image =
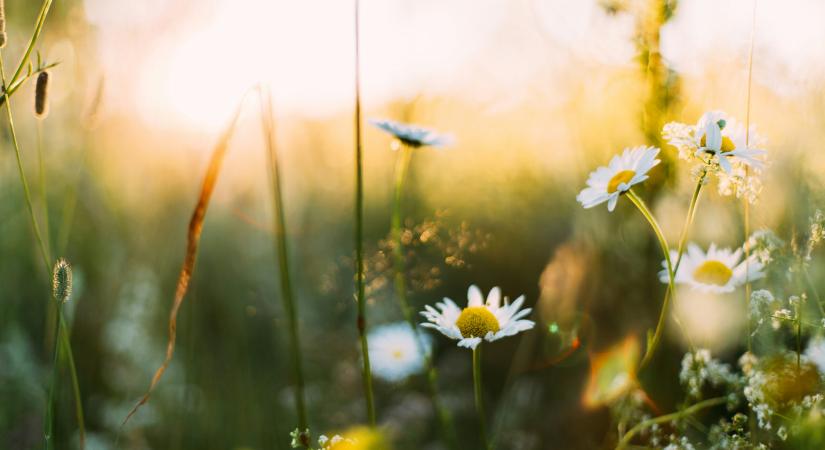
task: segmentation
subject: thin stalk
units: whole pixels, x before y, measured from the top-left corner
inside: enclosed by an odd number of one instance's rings
[[[278,259],[280,274],[281,294],[288,321],[294,382],[296,383],[295,396],[299,430],[303,432],[307,429],[308,424],[305,400],[305,388],[297,314],[290,274],[284,208],[281,187],[281,177],[274,139],[274,119],[271,101],[271,96],[267,95],[265,100],[263,90],[259,91],[261,108],[262,128],[264,132],[269,163],[269,176],[271,184],[273,216],[273,222],[275,237],[275,248]]]
[[[642,369],[651,359],[661,338],[671,298],[674,291],[674,272],[667,241],[658,223],[642,199],[637,196],[632,190],[628,190],[626,195],[642,214],[648,222],[656,235],[666,262],[668,274],[668,291],[665,296],[657,325],[653,337],[649,339],[648,347],[640,365]]]
[[[683,410],[649,419],[641,422],[629,430],[618,443],[616,449],[619,450],[626,448],[634,436],[643,430],[654,425],[670,422],[688,416],[705,409],[723,404],[728,400],[724,397],[718,397],[706,400],[697,403]]]
[[[39,171],[39,187],[41,200],[43,208],[44,220],[44,237],[47,254],[51,254],[50,224],[49,215],[48,200],[46,192],[46,175],[44,163],[45,159],[43,155],[43,140],[42,135],[43,119],[38,119],[36,122],[36,136]]]
[[[484,410],[481,371],[481,350],[482,346],[480,343],[473,351],[473,372],[474,390],[475,404],[478,415],[480,436],[483,442],[484,448],[487,450],[491,449],[486,430],[486,419]]]
[[[5,104],[10,132],[15,153],[18,171],[28,212],[43,263],[47,279],[51,277],[50,257],[41,235],[40,229],[35,216],[32,204],[30,191],[23,167],[20,148],[16,133],[10,101],[10,92],[3,88],[3,98]],[[69,365],[70,375],[72,379],[74,400],[75,402],[80,444],[82,450],[85,446],[85,427],[82,409],[82,402],[68,329],[62,315],[58,313],[58,320],[61,325],[59,329],[59,338],[61,346],[65,349]],[[3,63],[2,52],[0,52],[0,80],[3,86],[6,86],[5,68]],[[44,5],[52,3],[47,0]]]
[[[363,254],[363,196],[363,163],[361,101],[360,82],[360,9],[359,0],[354,0],[355,14],[355,150],[356,167],[355,212],[355,233],[356,275],[357,327],[359,334],[363,364],[363,380],[367,413],[369,424],[374,427],[376,423],[376,419],[368,345],[366,315],[365,280]]]
[[[60,332],[62,320],[56,318],[55,325],[53,351],[53,362],[51,378],[50,379],[46,412],[46,419],[44,425],[44,437],[46,450],[53,449],[53,442],[54,406],[54,395],[55,395],[60,349],[58,338]],[[62,319],[62,306],[58,301],[56,307],[59,315]]]
[[[406,286],[406,262],[402,237],[403,231],[403,198],[405,183],[414,149],[402,144],[397,158],[395,170],[394,195],[391,222],[391,234],[394,244],[393,249],[394,265],[394,282],[396,294],[404,318],[409,325],[416,339],[419,353],[423,356],[424,364],[433,405],[438,421],[441,433],[446,445],[456,450],[457,446],[452,429],[451,418],[448,412],[441,403],[438,391],[437,372],[430,353],[424,346],[412,309],[409,304]]]
[[[746,97],[745,140],[746,147],[749,147],[750,125],[751,99],[753,59],[756,23],[756,10],[757,2],[754,0],[753,4],[752,19],[752,24],[748,62],[747,93]],[[750,203],[748,199],[744,197],[743,214],[743,221],[745,244],[744,243],[745,261],[745,273],[749,275],[749,268],[750,246],[749,242],[750,232]],[[750,277],[746,276],[745,290],[746,302],[746,311],[750,310],[751,289]],[[752,349],[752,336],[750,319],[747,322],[747,347],[749,353]],[[749,166],[745,165],[745,178],[749,176]]]

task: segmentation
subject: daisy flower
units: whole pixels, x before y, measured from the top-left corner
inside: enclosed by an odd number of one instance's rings
[[[437,309],[427,305],[426,310],[420,313],[430,322],[423,323],[422,326],[435,329],[448,337],[459,341],[458,346],[475,350],[478,345],[484,340],[490,342],[534,328],[535,322],[523,318],[530,314],[531,308],[519,310],[524,302],[524,296],[520,296],[511,304],[505,299],[503,306],[501,291],[497,286],[490,290],[486,302],[481,291],[477,286],[473,285],[468,288],[468,306],[462,310],[450,299],[445,297],[443,302],[436,304]]]
[[[420,373],[423,369],[425,356],[422,351],[429,353],[431,345],[430,336],[420,335],[420,343],[416,341],[416,334],[407,322],[398,322],[377,327],[370,332],[368,338],[369,351],[373,373],[383,379],[390,382],[399,382],[414,374]]]
[[[764,162],[760,157],[765,154],[765,150],[749,146],[746,141],[760,145],[765,141],[755,131],[755,126],[751,126],[749,139],[744,126],[720,111],[711,111],[704,113],[695,125],[673,122],[666,124],[663,129],[663,136],[666,141],[678,149],[680,158],[687,160],[700,160],[706,164],[717,163],[726,173],[730,173],[736,163],[744,164],[759,170],[764,166]],[[710,154],[711,158],[705,160],[704,155]]]
[[[703,292],[714,293],[730,293],[737,287],[749,282],[764,277],[763,266],[755,255],[751,255],[749,259],[742,261],[743,251],[741,247],[733,251],[729,248],[717,249],[715,244],[711,244],[707,252],[703,252],[696,244],[689,244],[687,251],[683,255],[674,279],[675,283],[687,284]],[[668,282],[668,275],[666,267],[659,275],[662,282]],[[678,257],[678,252],[671,250],[671,260],[675,262]],[[665,261],[662,266],[667,266]]]
[[[380,119],[372,119],[368,122],[377,128],[390,134],[404,144],[413,148],[417,148],[429,146],[437,148],[453,144],[454,142],[452,135],[439,133],[433,130],[415,125]]]
[[[620,195],[628,191],[633,186],[646,180],[648,171],[661,162],[656,157],[659,152],[659,148],[640,146],[633,148],[628,148],[620,155],[615,155],[606,167],[602,166],[591,173],[587,181],[587,187],[578,194],[577,201],[581,203],[584,208],[589,208],[607,202],[609,211],[613,211]]]

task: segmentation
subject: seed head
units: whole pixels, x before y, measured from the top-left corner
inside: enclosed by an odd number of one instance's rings
[[[35,114],[37,118],[44,119],[48,113],[48,95],[49,73],[45,71],[41,71],[38,75],[36,83],[35,98]]]
[[[70,297],[72,289],[72,272],[70,264],[65,260],[61,258],[56,263],[53,270],[53,292],[54,296],[59,303],[66,303]]]
[[[7,39],[6,32],[5,9],[4,0],[0,0],[0,48],[3,48],[6,44]]]

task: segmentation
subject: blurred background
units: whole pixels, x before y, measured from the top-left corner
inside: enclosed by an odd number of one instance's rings
[[[149,403],[122,429],[119,424],[146,388],[165,351],[168,315],[185,246],[186,228],[214,142],[245,94],[257,82],[269,85],[273,96],[290,246],[307,377],[311,429],[318,435],[365,423],[352,280],[354,35],[352,2],[333,0],[87,0],[54,2],[38,48],[46,62],[60,62],[51,72],[51,113],[39,125],[32,113],[34,83],[25,84],[11,101],[29,183],[38,181],[37,138],[40,126],[48,187],[46,198],[33,191],[38,219],[48,204],[51,253],[69,259],[75,271],[74,294],[67,307],[91,449],[123,449],[286,449],[296,422],[289,379],[287,335],[272,241],[270,192],[256,95],[248,95],[206,218],[195,275],[181,311],[175,358]],[[660,261],[658,245],[636,210],[623,201],[612,215],[601,207],[585,211],[574,201],[589,172],[626,146],[662,145],[665,162],[643,191],[671,242],[677,242],[692,188],[689,172],[658,133],[671,120],[694,123],[705,110],[720,109],[742,120],[746,119],[750,35],[755,29],[750,119],[767,139],[771,163],[760,202],[751,209],[752,229],[767,227],[789,236],[822,204],[822,174],[825,163],[825,4],[816,0],[764,1],[754,10],[753,1],[669,0],[586,1],[538,0],[362,0],[361,9],[363,115],[413,122],[453,133],[458,139],[450,148],[415,152],[406,198],[406,224],[413,236],[409,266],[415,310],[449,297],[463,304],[468,285],[499,286],[510,299],[524,294],[538,324],[533,331],[486,346],[484,363],[487,403],[503,449],[610,448],[616,437],[606,409],[583,407],[583,393],[590,366],[588,356],[655,326],[664,290],[657,277]],[[0,156],[0,448],[39,448],[51,361],[47,289],[24,201],[5,119]],[[364,131],[370,325],[401,321],[385,262],[395,156],[389,137],[368,126]],[[377,412],[396,448],[441,449],[422,375],[396,385],[376,381]],[[717,298],[677,295],[676,310],[692,339],[733,360],[743,347],[744,293]],[[433,337],[445,403],[455,416],[463,449],[477,446],[469,353],[440,335]],[[704,195],[691,238],[701,245],[739,246],[743,242],[742,203],[718,196],[714,185]],[[678,333],[670,333],[646,380],[649,395],[667,412],[683,398],[677,375],[685,344]],[[10,68],[24,50],[40,5],[30,0],[6,0],[9,38],[2,55]],[[58,391],[57,448],[78,447],[70,385],[62,382]],[[423,229],[440,239],[420,239]]]

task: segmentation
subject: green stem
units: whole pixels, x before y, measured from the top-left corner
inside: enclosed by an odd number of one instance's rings
[[[482,344],[479,344],[473,351],[473,372],[474,390],[475,404],[478,415],[480,436],[483,442],[484,448],[487,450],[491,449],[487,434],[486,427],[486,420],[483,403],[483,396],[481,372],[481,352]]]
[[[46,450],[53,449],[53,435],[52,437],[54,422],[54,399],[59,361],[60,348],[58,339],[61,330],[62,316],[62,305],[57,301],[58,304],[56,306],[59,318],[55,322],[54,340],[53,349],[53,361],[52,372],[49,384],[48,396],[46,413],[46,417],[44,425],[44,437]]]
[[[276,253],[278,258],[280,273],[281,295],[288,320],[293,374],[296,385],[295,394],[295,399],[298,418],[298,427],[303,432],[308,426],[305,398],[305,388],[297,314],[290,274],[284,208],[281,187],[281,178],[274,137],[274,119],[271,102],[271,95],[264,99],[263,91],[259,91],[261,103],[261,117],[268,152],[269,168],[269,177],[271,182],[273,217],[276,247]]]
[[[642,199],[637,196],[632,190],[628,190],[626,195],[647,220],[656,235],[666,262],[669,284],[664,299],[657,326],[655,331],[653,337],[648,339],[648,346],[645,354],[640,364],[640,368],[645,367],[652,357],[661,338],[670,302],[674,288],[674,271],[669,251],[669,247],[660,226]]]
[[[438,389],[438,378],[436,369],[430,353],[425,347],[411,307],[408,300],[406,285],[406,262],[403,241],[403,199],[404,187],[414,149],[402,143],[396,163],[395,172],[394,195],[391,222],[391,234],[394,244],[392,253],[394,258],[394,282],[396,294],[404,318],[409,325],[416,339],[419,352],[423,358],[433,405],[438,421],[442,437],[449,448],[458,449],[452,428],[451,418],[447,410],[441,404]]]
[[[38,119],[36,125],[36,133],[37,149],[39,169],[39,187],[41,200],[43,204],[44,222],[44,237],[47,254],[51,254],[50,224],[49,215],[48,200],[46,190],[46,176],[43,152],[42,128],[44,119]]]
[[[31,194],[23,166],[20,148],[16,133],[10,101],[10,91],[3,88],[2,98],[6,108],[12,142],[14,148],[19,176],[23,188],[25,201],[27,209],[43,263],[47,279],[51,278],[50,256],[44,243],[34,212],[31,199]],[[80,445],[81,450],[85,447],[85,429],[79,385],[76,372],[68,329],[63,318],[59,316],[61,324],[59,336],[60,343],[66,350],[70,365],[70,374],[72,378],[74,399],[76,406]],[[3,63],[2,52],[0,52],[0,79],[2,86],[6,86],[5,68]],[[45,11],[48,11],[48,6],[51,2],[47,0],[44,4]],[[40,22],[35,34],[39,35],[39,28],[43,26]]]
[[[643,421],[630,429],[622,438],[615,449],[619,450],[624,449],[630,442],[634,436],[643,430],[653,425],[665,423],[680,419],[684,417],[692,415],[698,411],[723,404],[728,400],[724,397],[718,397],[699,402],[683,410]]]
[[[360,83],[360,16],[359,0],[354,0],[355,12],[355,157],[356,161],[355,224],[356,282],[357,326],[361,348],[363,364],[363,380],[368,420],[370,425],[374,427],[376,423],[376,419],[368,345],[366,315],[365,280],[363,254],[363,163],[361,102]]]

